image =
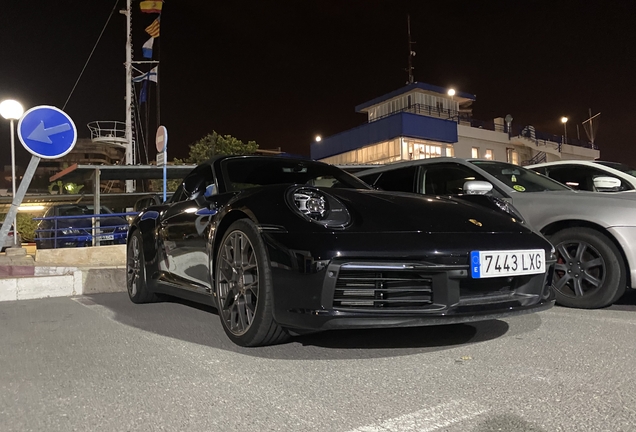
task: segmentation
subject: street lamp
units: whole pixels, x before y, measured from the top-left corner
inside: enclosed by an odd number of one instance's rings
[[[564,126],[564,144],[567,143],[567,126],[568,118],[566,117],[562,117],[561,120]]]
[[[13,199],[15,199],[16,191],[15,155],[15,142],[14,138],[15,134],[14,129],[14,120],[19,120],[22,116],[24,112],[23,106],[18,102],[14,100],[5,100],[0,103],[0,115],[4,118],[10,120],[11,148],[12,172],[12,193]],[[13,234],[14,246],[17,246],[17,223],[16,218],[14,215],[13,226]]]
[[[317,142],[321,142],[322,138],[320,135],[316,135],[315,140]]]
[[[455,89],[451,88],[447,91],[447,93],[451,99],[451,109],[449,110],[449,114],[450,116],[450,112],[455,111],[454,108],[454,96],[456,93]]]

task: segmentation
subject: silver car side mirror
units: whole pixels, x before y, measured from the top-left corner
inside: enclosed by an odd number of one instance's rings
[[[468,181],[464,183],[463,188],[464,193],[470,195],[484,195],[491,191],[494,185],[486,181],[481,181],[471,180],[473,181]]]
[[[605,176],[598,176],[593,179],[594,186],[597,191],[618,191],[622,184],[621,180],[613,177]]]

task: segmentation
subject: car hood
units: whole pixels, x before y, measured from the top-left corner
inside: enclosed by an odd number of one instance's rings
[[[528,230],[525,226],[515,221],[507,213],[457,199],[406,193],[365,190],[339,189],[323,189],[324,192],[337,198],[343,202],[352,216],[352,223],[346,231],[389,232],[482,233],[505,232],[523,232]]]

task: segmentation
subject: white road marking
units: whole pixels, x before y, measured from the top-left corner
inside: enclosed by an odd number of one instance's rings
[[[490,409],[471,402],[459,400],[455,400],[447,403],[421,410],[372,425],[367,425],[354,429],[348,432],[432,432],[451,425],[471,419],[487,412]]]

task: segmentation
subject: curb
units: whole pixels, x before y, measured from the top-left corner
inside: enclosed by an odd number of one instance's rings
[[[9,301],[55,297],[59,297],[101,293],[122,292],[126,291],[126,273],[125,266],[79,267],[59,267],[35,266],[33,276],[19,276],[0,278],[0,301]]]

